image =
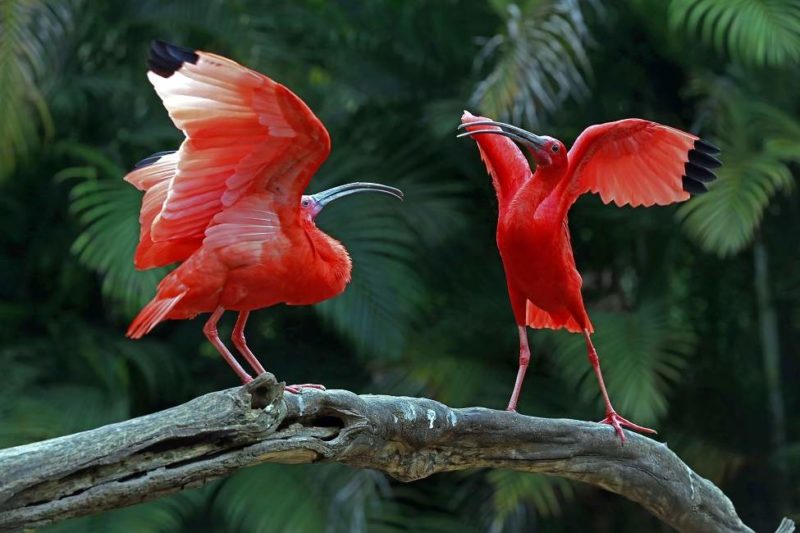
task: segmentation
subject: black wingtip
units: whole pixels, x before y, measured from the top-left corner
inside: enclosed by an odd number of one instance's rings
[[[687,176],[683,176],[682,179],[683,190],[691,194],[692,195],[705,193],[708,190],[704,184]]]
[[[696,139],[694,147],[697,150],[705,153],[712,156],[718,155],[721,151],[718,147],[702,139]]]
[[[173,150],[168,150],[155,153],[141,160],[134,165],[134,170],[142,168],[150,165],[154,163],[159,160],[163,156],[171,154],[176,152]]]
[[[147,63],[150,70],[162,77],[168,78],[182,66],[185,61],[196,65],[199,58],[198,54],[192,49],[173,44],[160,40],[153,40],[151,44]]]
[[[688,160],[685,164],[682,180],[683,190],[693,195],[707,192],[706,184],[715,180],[716,176],[713,171],[721,166],[722,162],[714,156],[720,154],[720,149],[708,142],[698,138],[694,143],[693,148],[689,151]]]

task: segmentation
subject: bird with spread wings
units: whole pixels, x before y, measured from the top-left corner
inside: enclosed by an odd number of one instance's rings
[[[251,311],[278,304],[307,305],[340,295],[351,279],[351,259],[342,244],[317,228],[314,219],[328,203],[356,192],[379,192],[402,198],[400,190],[381,184],[354,182],[311,195],[303,195],[311,179],[330,152],[330,137],[324,126],[301,99],[284,86],[227,58],[154,40],[150,48],[148,77],[175,124],[186,136],[177,151],[157,153],[141,161],[124,179],[144,192],[140,217],[140,240],[134,258],[136,268],[143,269],[182,262],[158,284],[157,293],[132,322],[126,335],[139,339],[166,319],[188,319],[202,313],[211,313],[203,332],[244,383],[253,379],[219,338],[216,325],[226,309],[239,312],[231,340],[256,374],[265,370],[248,346],[243,332]]]

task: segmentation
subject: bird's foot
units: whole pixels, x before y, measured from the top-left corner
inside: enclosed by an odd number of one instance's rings
[[[611,425],[614,428],[622,443],[624,443],[625,439],[623,428],[624,427],[628,428],[641,433],[648,433],[653,434],[657,433],[655,430],[638,425],[631,422],[617,414],[616,411],[611,410],[607,415],[600,423]]]
[[[294,394],[299,394],[303,389],[307,389],[326,390],[326,386],[319,384],[305,383],[307,384],[302,384],[288,385],[283,389],[287,392]]]

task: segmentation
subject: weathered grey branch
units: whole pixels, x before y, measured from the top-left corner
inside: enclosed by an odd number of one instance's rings
[[[639,503],[664,522],[681,531],[752,531],[740,521],[731,502],[716,486],[696,474],[663,444],[629,432],[624,447],[607,425],[561,419],[545,419],[480,408],[452,409],[428,399],[353,394],[343,390],[307,390],[299,395],[283,395],[283,386],[267,373],[247,386],[211,393],[165,411],[81,433],[0,451],[0,530],[30,527],[141,502],[205,483],[243,467],[265,462],[300,463],[334,461],[360,468],[378,469],[407,482],[439,472],[483,467],[503,468],[561,476],[599,486]]]

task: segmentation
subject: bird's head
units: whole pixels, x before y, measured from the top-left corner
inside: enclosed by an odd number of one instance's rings
[[[307,220],[313,220],[323,210],[325,206],[333,201],[355,193],[368,192],[373,192],[387,194],[402,200],[404,195],[399,189],[389,186],[375,183],[359,182],[355,182],[331,188],[312,195],[303,195],[301,199],[301,212]]]
[[[488,134],[502,135],[509,138],[525,148],[532,155],[537,167],[566,166],[567,160],[567,149],[560,140],[547,136],[540,136],[514,126],[500,122],[488,120],[478,120],[462,123],[458,129],[475,128],[457,135],[461,137]]]

